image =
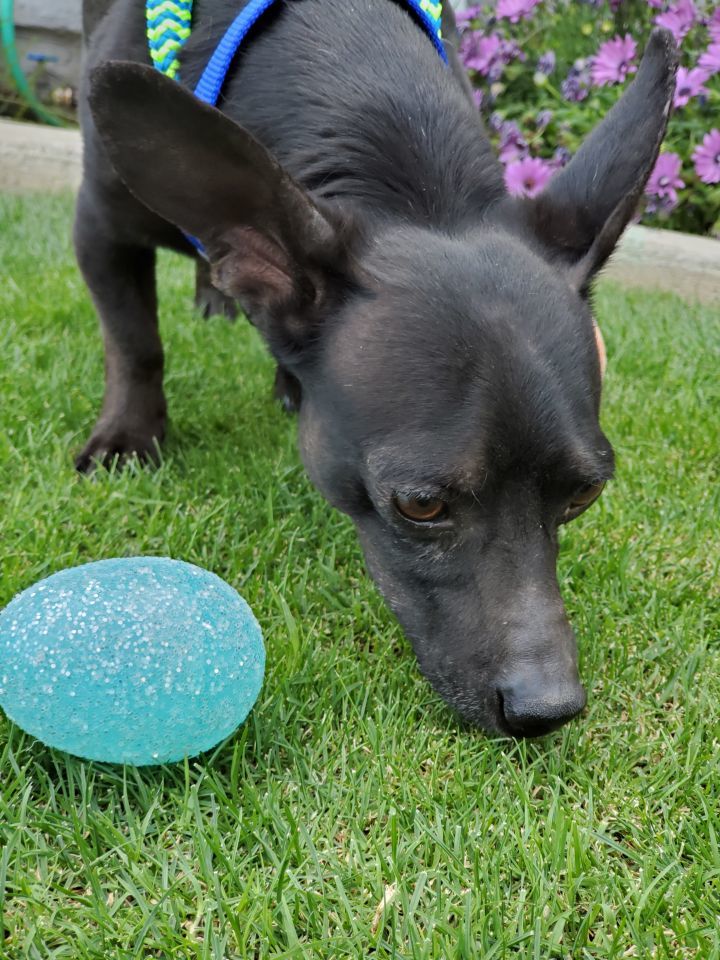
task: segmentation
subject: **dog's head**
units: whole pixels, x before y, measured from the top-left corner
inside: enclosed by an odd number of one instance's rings
[[[586,696],[578,678],[576,642],[561,601],[555,570],[558,526],[577,517],[596,500],[613,471],[613,452],[598,423],[602,367],[587,291],[633,213],[664,135],[674,85],[675,53],[668,33],[654,33],[634,82],[568,165],[534,201],[498,196],[459,230],[443,232],[380,217],[369,228],[314,202],[246,131],[148,68],[112,63],[95,72],[91,100],[94,118],[110,157],[130,189],[147,205],[204,243],[218,288],[246,303],[275,356],[301,383],[300,449],[310,477],[330,502],[354,519],[370,572],[413,643],[421,668],[441,694],[467,718],[489,729],[532,735],[554,728],[583,709]]]

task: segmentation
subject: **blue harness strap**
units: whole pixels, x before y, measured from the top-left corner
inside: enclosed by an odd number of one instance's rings
[[[231,64],[244,39],[262,14],[274,4],[275,0],[251,0],[234,20],[220,41],[213,53],[194,90],[196,97],[211,105],[216,105]]]
[[[159,71],[173,78],[178,76],[180,50],[189,36],[193,0],[146,0],[146,11],[148,42],[153,63]],[[216,105],[233,61],[247,35],[264,13],[275,4],[276,0],[248,0],[220,40],[194,89],[194,95],[209,105]],[[443,62],[447,65],[448,61],[442,38],[441,28],[442,0],[397,0],[418,22],[429,37]],[[204,247],[195,237],[186,237],[204,257]]]
[[[250,0],[228,28],[214,52],[194,90],[195,95],[208,104],[216,105],[231,64],[246,36],[261,16],[274,4],[276,0]],[[429,36],[442,60],[447,64],[448,60],[441,35],[441,24],[442,2],[432,2],[432,0],[404,0],[402,5],[409,7]]]

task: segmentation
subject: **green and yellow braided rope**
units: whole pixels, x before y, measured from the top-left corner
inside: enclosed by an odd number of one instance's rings
[[[179,68],[179,52],[191,33],[192,19],[192,0],[146,0],[146,18],[148,45],[153,63],[158,70],[170,78],[176,78]]]
[[[439,23],[442,17],[442,0],[438,0],[438,2],[433,2],[433,0],[420,0],[420,7],[432,18]]]

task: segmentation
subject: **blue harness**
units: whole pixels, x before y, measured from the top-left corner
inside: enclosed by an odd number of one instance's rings
[[[154,66],[162,73],[172,78],[177,78],[179,69],[179,54],[191,32],[192,0],[146,0],[146,15],[148,46]],[[215,106],[237,52],[250,31],[262,17],[278,0],[248,0],[226,31],[214,51],[194,89],[194,95],[209,105]],[[398,0],[416,20],[429,37],[441,59],[447,65],[448,61],[441,34],[442,0]],[[201,254],[205,253],[201,243],[195,238],[187,237]]]

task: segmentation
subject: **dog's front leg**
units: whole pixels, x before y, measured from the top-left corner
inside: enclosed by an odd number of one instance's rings
[[[119,241],[109,235],[111,231],[87,190],[81,190],[78,202],[74,236],[77,258],[101,320],[105,351],[105,394],[102,410],[89,440],[76,460],[76,467],[83,472],[91,470],[96,462],[108,464],[117,459],[121,462],[135,454],[142,460],[156,460],[159,442],[165,437],[166,405],[163,389],[163,351],[158,329],[155,277],[155,250]]]

